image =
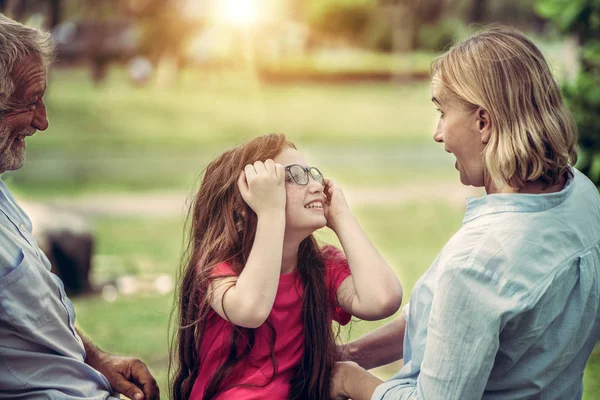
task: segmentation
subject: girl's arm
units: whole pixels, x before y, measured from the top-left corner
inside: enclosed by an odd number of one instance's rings
[[[251,165],[247,165],[237,181],[242,197],[258,216],[256,236],[248,260],[239,276],[216,279],[211,283],[209,290],[212,295],[211,306],[220,316],[236,325],[249,328],[256,328],[264,323],[271,311],[276,296],[281,268],[285,222],[285,208],[286,198],[284,182],[285,174],[284,167],[270,160],[263,163],[259,161]]]
[[[350,267],[351,275],[339,287],[337,293],[338,302],[341,308],[353,315],[364,320],[378,320],[389,316],[398,310],[402,301],[402,289],[399,281],[394,272],[367,237],[349,208],[342,191],[332,180],[325,179],[325,193],[327,197],[325,208],[325,214],[328,226],[336,233],[342,245]]]

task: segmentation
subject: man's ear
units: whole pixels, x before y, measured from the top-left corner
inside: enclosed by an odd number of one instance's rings
[[[480,134],[481,140],[483,144],[487,144],[491,136],[491,120],[489,112],[483,108],[479,107],[476,111],[476,128]]]

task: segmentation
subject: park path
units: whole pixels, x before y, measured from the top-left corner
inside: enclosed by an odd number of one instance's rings
[[[185,215],[190,198],[190,193],[179,191],[161,192],[113,194],[97,194],[71,198],[57,198],[47,201],[46,205],[57,209],[72,211],[85,216],[94,217],[123,217],[166,218],[181,217]],[[387,206],[400,205],[413,202],[445,202],[457,207],[464,207],[466,196],[477,196],[483,194],[483,190],[464,186],[459,183],[437,182],[427,182],[422,184],[416,183],[385,187],[378,186],[370,187],[344,187],[344,192],[351,207],[370,206]]]

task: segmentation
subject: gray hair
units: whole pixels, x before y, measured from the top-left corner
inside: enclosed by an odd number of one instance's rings
[[[1,14],[0,15],[0,110],[6,110],[9,100],[13,93],[15,86],[11,74],[13,67],[28,56],[32,55],[37,56],[45,67],[51,64],[55,59],[55,44],[49,33],[42,32],[38,30],[23,25]]]

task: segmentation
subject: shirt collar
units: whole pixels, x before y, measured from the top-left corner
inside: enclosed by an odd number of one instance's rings
[[[465,215],[463,219],[463,225],[481,216],[489,214],[508,212],[538,212],[550,209],[562,203],[570,194],[573,190],[573,182],[577,177],[580,172],[571,167],[571,173],[568,178],[564,188],[558,192],[543,194],[531,194],[509,193],[485,195],[478,197],[473,197],[469,196],[466,201],[466,208]]]

